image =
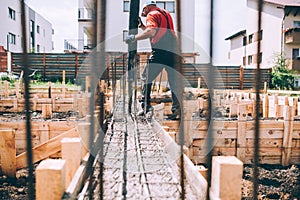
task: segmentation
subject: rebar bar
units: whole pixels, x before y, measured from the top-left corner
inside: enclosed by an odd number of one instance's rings
[[[22,43],[22,48],[23,52],[22,56],[22,60],[24,75],[24,87],[25,95],[24,93],[25,101],[26,123],[26,146],[27,154],[28,174],[29,172],[28,179],[28,198],[31,199],[35,199],[34,179],[33,170],[34,172],[33,157],[32,153],[31,126],[30,104],[29,83],[29,61],[27,51],[27,46],[26,21],[25,8],[25,4],[24,0],[22,0],[21,3],[21,25],[23,42]]]

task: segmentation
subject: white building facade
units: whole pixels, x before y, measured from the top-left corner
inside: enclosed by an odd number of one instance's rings
[[[129,24],[129,14],[130,0],[114,0],[106,2],[106,52],[127,52],[127,46],[123,40],[124,35],[127,33]],[[182,1],[181,15],[182,15],[181,23],[182,35],[182,52],[186,54],[188,62],[193,62],[198,55],[205,56],[199,51],[203,51],[199,46],[197,49],[196,38],[196,29],[194,24],[196,24],[195,10],[197,1],[195,0]],[[89,50],[91,46],[92,36],[92,20],[93,0],[79,0],[78,3],[79,8],[78,17],[78,50],[81,51]],[[168,10],[173,18],[175,31],[177,29],[176,8],[176,0],[163,0],[161,1],[157,1],[157,6]],[[148,40],[138,41],[138,52],[150,52],[150,43]],[[140,0],[140,14],[142,9],[142,6],[146,0]],[[145,22],[145,18],[141,19]]]
[[[255,68],[259,62],[261,68],[272,68],[276,59],[279,54],[283,53],[290,62],[290,68],[293,69],[300,70],[300,64],[298,68],[295,64],[297,62],[296,58],[299,54],[300,42],[300,32],[297,32],[297,27],[300,27],[300,1],[286,0],[264,0],[261,25],[261,30],[258,32],[258,4],[256,0],[247,0],[247,22],[244,30],[242,30],[225,39],[230,41],[230,51],[229,56],[232,63],[238,65],[248,68]],[[257,47],[258,41],[261,41],[261,50],[258,56],[257,54]],[[291,39],[289,40],[289,35],[291,35]]]
[[[21,5],[20,0],[0,0],[0,19],[1,17],[0,26],[0,46],[3,46],[7,51],[14,52],[22,52],[22,43],[23,39],[22,36],[21,13]],[[48,53],[53,51],[53,45],[52,36],[54,32],[52,28],[52,24],[36,12],[26,5],[25,8],[27,40],[28,47],[27,51],[34,53]]]

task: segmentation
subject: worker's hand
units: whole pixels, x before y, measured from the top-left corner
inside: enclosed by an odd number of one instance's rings
[[[144,29],[145,27],[145,26],[142,21],[140,17],[138,19],[138,28]]]
[[[129,35],[125,37],[125,41],[128,45],[128,43],[133,43],[135,40],[135,35]]]

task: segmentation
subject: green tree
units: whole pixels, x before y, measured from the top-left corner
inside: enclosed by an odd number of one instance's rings
[[[275,65],[272,69],[270,87],[272,89],[294,90],[294,83],[296,72],[292,70],[288,69],[288,64],[287,60],[283,54],[281,54],[277,56],[275,61]]]

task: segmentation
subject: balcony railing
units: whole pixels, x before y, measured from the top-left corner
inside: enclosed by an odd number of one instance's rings
[[[64,43],[64,50],[67,51],[87,51],[92,49],[93,45],[92,46],[92,41],[88,40],[80,39],[73,39],[69,40],[65,40]]]
[[[289,28],[284,31],[285,33],[285,43],[288,44],[300,44],[300,28]]]
[[[79,8],[78,11],[78,20],[92,20],[93,13],[93,9],[83,8]]]

